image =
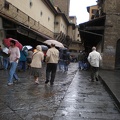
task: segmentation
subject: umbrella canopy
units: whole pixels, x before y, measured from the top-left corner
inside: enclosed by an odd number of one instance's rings
[[[10,41],[13,40],[16,42],[15,46],[16,46],[21,50],[22,50],[22,46],[23,47],[21,43],[19,41],[12,38],[7,38],[9,39],[5,39],[4,38],[3,43],[6,47],[10,47]]]
[[[43,51],[49,50],[47,49],[49,48],[45,45],[39,45],[41,46]]]
[[[65,46],[64,48],[60,48],[60,50],[67,50],[67,48]]]
[[[9,50],[7,47],[5,47],[1,50],[5,53],[8,54]]]
[[[64,45],[61,43],[55,40],[46,40],[44,43],[48,45],[55,44],[55,46],[60,48],[64,48]]]
[[[23,45],[23,50],[25,47],[29,50],[33,48],[31,45],[25,45],[24,47]]]

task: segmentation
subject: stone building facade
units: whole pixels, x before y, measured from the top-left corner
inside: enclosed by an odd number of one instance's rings
[[[81,39],[84,45],[84,47],[89,48],[89,50],[90,50],[92,46],[96,46],[98,51],[100,52],[103,58],[101,66],[104,69],[114,70],[115,69],[120,69],[120,4],[119,0],[97,0],[98,10],[97,18],[94,18],[94,19],[87,22],[79,25],[79,30],[81,34]]]
[[[57,12],[49,1],[45,0],[37,1],[28,1],[20,0],[22,1],[10,0],[0,0],[0,23],[1,25],[0,30],[1,34],[0,35],[1,39],[0,40],[0,44],[2,43],[2,39],[10,37],[17,39],[23,44],[33,44],[35,47],[35,44],[40,44],[41,41],[41,43],[46,39],[53,39],[54,37],[54,22]],[[21,7],[21,2],[23,3]]]
[[[89,20],[91,20],[95,18],[97,18],[98,6],[99,5],[92,5],[94,6],[89,6],[88,5],[87,10],[89,14]]]
[[[69,10],[70,4],[70,0],[51,0],[54,6],[56,6],[60,8],[63,14],[64,13],[68,18],[69,16]]]
[[[20,41],[23,45],[28,43],[35,46],[37,44],[42,44],[45,40],[50,39],[55,39],[61,42],[67,47],[70,45],[73,38],[73,36],[74,24],[69,22],[69,20],[65,14],[58,8],[53,6],[53,4],[49,1],[51,0],[35,0],[37,1],[31,0],[26,1],[22,0],[21,1],[11,0],[0,0],[0,44],[2,44],[2,39],[6,38],[11,37]],[[22,7],[21,4],[21,3],[23,3]]]
[[[103,55],[103,68],[112,69],[119,69],[120,67],[120,1],[118,0],[99,0],[98,3],[99,7],[101,7],[103,13],[104,12],[106,15],[105,26],[104,37],[104,41],[103,46],[104,44]]]

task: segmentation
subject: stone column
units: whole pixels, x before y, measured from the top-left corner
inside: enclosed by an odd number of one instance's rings
[[[118,33],[119,35],[120,28],[118,24],[119,16],[117,15],[117,11],[118,12],[116,8],[117,8],[117,0],[106,0],[104,4],[105,4],[104,12],[106,13],[105,31],[104,34],[104,43],[103,58],[103,68],[108,69],[115,69],[115,65],[116,51],[116,45],[117,41],[119,38]]]
[[[3,48],[3,44],[2,41],[5,37],[5,32],[3,28],[3,22],[1,16],[0,19],[0,46],[1,44]]]

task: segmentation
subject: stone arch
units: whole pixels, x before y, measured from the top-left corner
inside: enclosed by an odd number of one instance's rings
[[[117,42],[116,47],[116,54],[115,67],[116,69],[120,69],[120,38]]]

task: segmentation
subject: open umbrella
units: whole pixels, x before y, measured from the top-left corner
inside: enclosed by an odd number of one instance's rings
[[[15,46],[16,46],[21,50],[22,50],[22,46],[23,47],[21,43],[19,41],[12,38],[7,38],[9,39],[5,39],[4,38],[3,43],[6,47],[10,47],[10,41],[13,40],[16,42]]]
[[[60,48],[64,48],[64,45],[62,43],[55,40],[47,40],[43,42],[48,45],[55,44],[55,46]]]
[[[25,47],[29,50],[33,48],[31,45],[25,45],[24,47],[23,45],[23,50]]]
[[[5,53],[8,54],[9,50],[7,47],[5,47],[1,50]]]
[[[45,45],[39,45],[41,46],[43,51],[49,50],[47,49],[49,48]]]

